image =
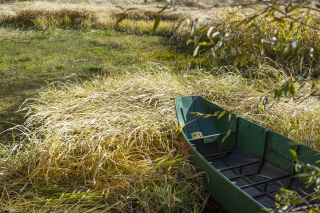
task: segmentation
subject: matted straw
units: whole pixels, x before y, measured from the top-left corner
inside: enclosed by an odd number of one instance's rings
[[[103,200],[107,206],[124,212],[126,208],[152,212],[162,208],[175,209],[201,207],[204,203],[205,197],[199,176],[188,162],[186,155],[185,143],[180,136],[175,114],[174,99],[181,96],[192,95],[200,95],[246,118],[294,139],[305,137],[309,135],[319,136],[319,101],[314,98],[305,98],[302,94],[306,93],[308,89],[301,90],[296,99],[287,98],[270,108],[271,103],[267,104],[267,112],[256,108],[260,94],[267,95],[271,85],[276,87],[278,83],[271,79],[267,81],[252,81],[244,78],[239,74],[227,73],[224,67],[220,75],[214,76],[209,73],[196,72],[181,74],[175,74],[164,68],[141,70],[135,73],[98,77],[80,84],[52,85],[40,93],[38,100],[26,107],[28,118],[25,125],[29,132],[25,131],[25,140],[17,141],[12,145],[2,145],[2,157],[0,163],[3,173],[2,178],[8,190],[16,191],[26,184],[38,185],[53,184],[60,182],[67,182],[74,186],[81,186],[93,193],[105,196]],[[280,72],[269,67],[263,67],[276,75]],[[192,202],[191,207],[185,203]]]

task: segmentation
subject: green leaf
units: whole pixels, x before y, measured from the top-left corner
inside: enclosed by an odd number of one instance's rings
[[[193,21],[191,27],[191,32],[190,36],[193,37],[195,35],[196,27],[196,21]]]
[[[247,30],[248,30],[256,26],[254,23],[252,23],[248,26]]]
[[[260,95],[259,100],[258,98],[257,108],[259,111],[259,105],[262,99],[263,95]]]
[[[222,111],[218,117],[219,120],[226,112],[227,111]]]
[[[121,21],[125,19],[128,15],[129,14],[124,14],[121,18],[117,20],[116,24],[120,23]]]
[[[228,132],[223,139],[222,142],[222,144],[229,135],[230,135],[231,131],[231,129],[229,129]]]
[[[214,39],[219,38],[217,37],[221,34],[220,33],[219,31],[216,32],[212,34],[212,39]]]
[[[237,56],[234,62],[232,72],[235,70],[237,65],[240,58],[240,56]]]
[[[298,8],[296,7],[298,6],[290,6],[292,7],[287,7],[286,10],[287,13],[289,13]],[[288,8],[288,9],[287,10],[287,8]]]
[[[133,10],[138,10],[138,8],[130,8],[125,11],[125,12]]]
[[[207,33],[207,37],[210,37],[211,33],[214,28],[212,26],[208,29]]]
[[[192,42],[194,41],[191,39],[189,39],[186,43],[187,46]]]
[[[291,149],[289,150],[292,156],[297,163],[299,161],[298,156],[296,152],[293,150]]]
[[[254,20],[257,16],[258,18],[258,15],[255,15],[251,17],[250,16],[249,21],[250,21]]]
[[[118,8],[122,10],[124,10],[124,8],[120,6],[115,6]]]
[[[203,117],[206,118],[213,116],[212,114],[208,114]]]
[[[204,41],[200,43],[198,44],[202,46],[212,45],[208,42]]]
[[[166,6],[162,8],[159,12],[159,15],[161,13],[166,9],[168,9],[166,8],[170,5],[168,3]]]
[[[312,89],[316,86],[317,82],[317,80],[316,79],[312,79],[312,88],[310,89]]]
[[[298,42],[295,40],[294,40],[291,45],[292,45],[292,49],[296,49],[298,45]]]
[[[234,41],[234,48],[237,49],[238,48],[238,44],[239,40],[238,36],[237,36]]]
[[[294,23],[293,20],[290,24],[289,31],[290,33],[292,31],[294,26]]]
[[[245,63],[247,59],[248,54],[246,53],[244,53],[241,58],[240,65],[241,68]]]
[[[313,174],[305,173],[301,173],[296,175],[293,176],[293,177],[306,178],[311,176]]]
[[[232,116],[232,112],[229,112],[228,122],[229,121],[230,121]]]
[[[283,52],[283,54],[286,54],[289,50],[289,46],[286,46]]]
[[[195,50],[193,54],[193,57],[197,56],[200,46],[201,45],[198,45]]]
[[[289,87],[289,92],[292,96],[294,99],[295,95],[295,90],[294,83],[292,82]]]
[[[150,35],[152,36],[156,30],[159,25],[160,21],[160,16],[158,15],[156,19],[152,30]]]

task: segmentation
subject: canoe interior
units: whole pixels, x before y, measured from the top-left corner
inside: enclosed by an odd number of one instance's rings
[[[289,149],[295,150],[302,162],[316,165],[316,161],[320,158],[319,152],[303,145],[298,145],[288,138],[260,126],[234,114],[227,112],[218,119],[218,116],[204,116],[209,114],[214,115],[219,111],[221,113],[224,109],[214,104],[199,96],[189,96],[175,99],[177,117],[180,126],[184,126],[183,131],[184,136],[191,147],[191,159],[200,170],[208,173],[206,179],[209,191],[218,202],[228,211],[233,212],[248,211],[252,205],[252,213],[258,209],[275,207],[275,195],[282,188],[287,188],[295,190],[300,194],[311,192],[313,187],[305,188],[304,182],[296,178],[291,178],[295,174],[294,165],[294,161],[291,156]],[[230,198],[233,192],[238,195],[236,199],[243,199],[242,204],[236,207],[230,207]],[[229,193],[224,190],[229,187]],[[203,116],[198,116],[200,112]],[[225,138],[229,131],[229,136]],[[233,185],[231,189],[229,185]]]

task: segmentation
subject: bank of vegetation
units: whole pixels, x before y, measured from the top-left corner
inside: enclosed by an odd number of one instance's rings
[[[236,22],[264,9],[260,4],[250,8],[222,5],[215,7],[208,6],[210,2],[175,4],[161,12],[161,20],[154,35],[166,37],[170,42],[169,49],[150,50],[155,46],[148,37],[164,5],[159,3],[143,4],[119,2],[56,2],[30,2],[0,3],[0,22],[3,39],[18,41],[25,40],[33,45],[24,49],[14,46],[15,51],[2,52],[0,63],[5,81],[21,83],[32,75],[35,80],[49,73],[53,75],[44,88],[23,95],[25,102],[18,108],[16,103],[14,110],[25,116],[23,124],[4,130],[3,134],[11,133],[1,141],[0,176],[0,210],[11,212],[75,212],[79,211],[96,212],[114,211],[127,212],[198,212],[203,211],[208,198],[200,176],[188,162],[186,149],[174,113],[174,98],[186,95],[200,95],[247,119],[314,148],[318,149],[317,143],[308,139],[320,136],[319,100],[315,95],[319,87],[316,83],[317,69],[311,70],[313,58],[318,57],[319,51],[315,45],[319,35],[318,30],[287,20],[274,22],[270,16],[258,17],[256,21],[237,26]],[[62,49],[49,47],[67,41],[66,37],[59,38],[64,32],[86,42],[81,46],[68,41]],[[37,59],[19,52],[33,51],[35,40],[44,51],[37,53]],[[95,73],[77,81],[73,73],[82,74],[89,71]],[[253,33],[264,33],[264,40],[252,38]],[[219,53],[210,46],[218,43],[223,40]],[[311,17],[308,24],[316,26],[319,20]],[[267,45],[275,36],[278,43]],[[238,29],[238,34],[231,34],[231,29]],[[33,63],[39,63],[36,69],[31,67]],[[130,35],[140,36],[127,38],[121,36]],[[4,117],[4,122],[10,122],[9,117]],[[63,76],[62,82],[54,81]],[[93,61],[84,61],[86,57]],[[39,74],[33,74],[40,68]],[[94,46],[86,46],[88,42]],[[15,76],[10,75],[15,70]]]

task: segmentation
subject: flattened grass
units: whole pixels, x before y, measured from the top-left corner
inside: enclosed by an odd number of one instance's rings
[[[220,75],[215,76],[209,73],[200,72],[186,73],[178,75],[165,68],[159,67],[123,75],[115,73],[108,76],[98,77],[81,84],[66,84],[58,89],[53,85],[42,91],[36,102],[25,105],[29,115],[23,130],[25,138],[10,145],[2,144],[2,157],[0,163],[2,170],[1,182],[7,191],[3,191],[2,208],[7,210],[21,207],[36,211],[42,208],[52,209],[75,210],[72,208],[82,208],[88,210],[93,208],[112,209],[120,211],[136,211],[153,212],[174,209],[178,211],[200,208],[206,199],[198,176],[187,162],[185,147],[177,126],[173,100],[178,97],[186,95],[200,95],[246,118],[291,138],[299,140],[314,136],[320,137],[318,110],[320,103],[317,99],[304,97],[305,91],[298,93],[295,100],[289,98],[279,103],[271,99],[264,112],[261,106],[257,108],[257,103],[260,95],[267,95],[270,91],[269,83],[275,87],[281,83],[272,78],[265,81],[244,79],[240,74],[228,73],[222,70]],[[37,194],[37,199],[29,198],[28,194],[36,195],[33,186],[46,186],[44,185],[60,187],[64,194],[61,198],[52,198],[55,202],[46,199],[45,190]],[[278,71],[268,67],[263,68],[278,75]],[[11,196],[15,194],[22,195],[17,199]],[[67,182],[68,189],[62,185]],[[194,196],[189,196],[191,192]]]

